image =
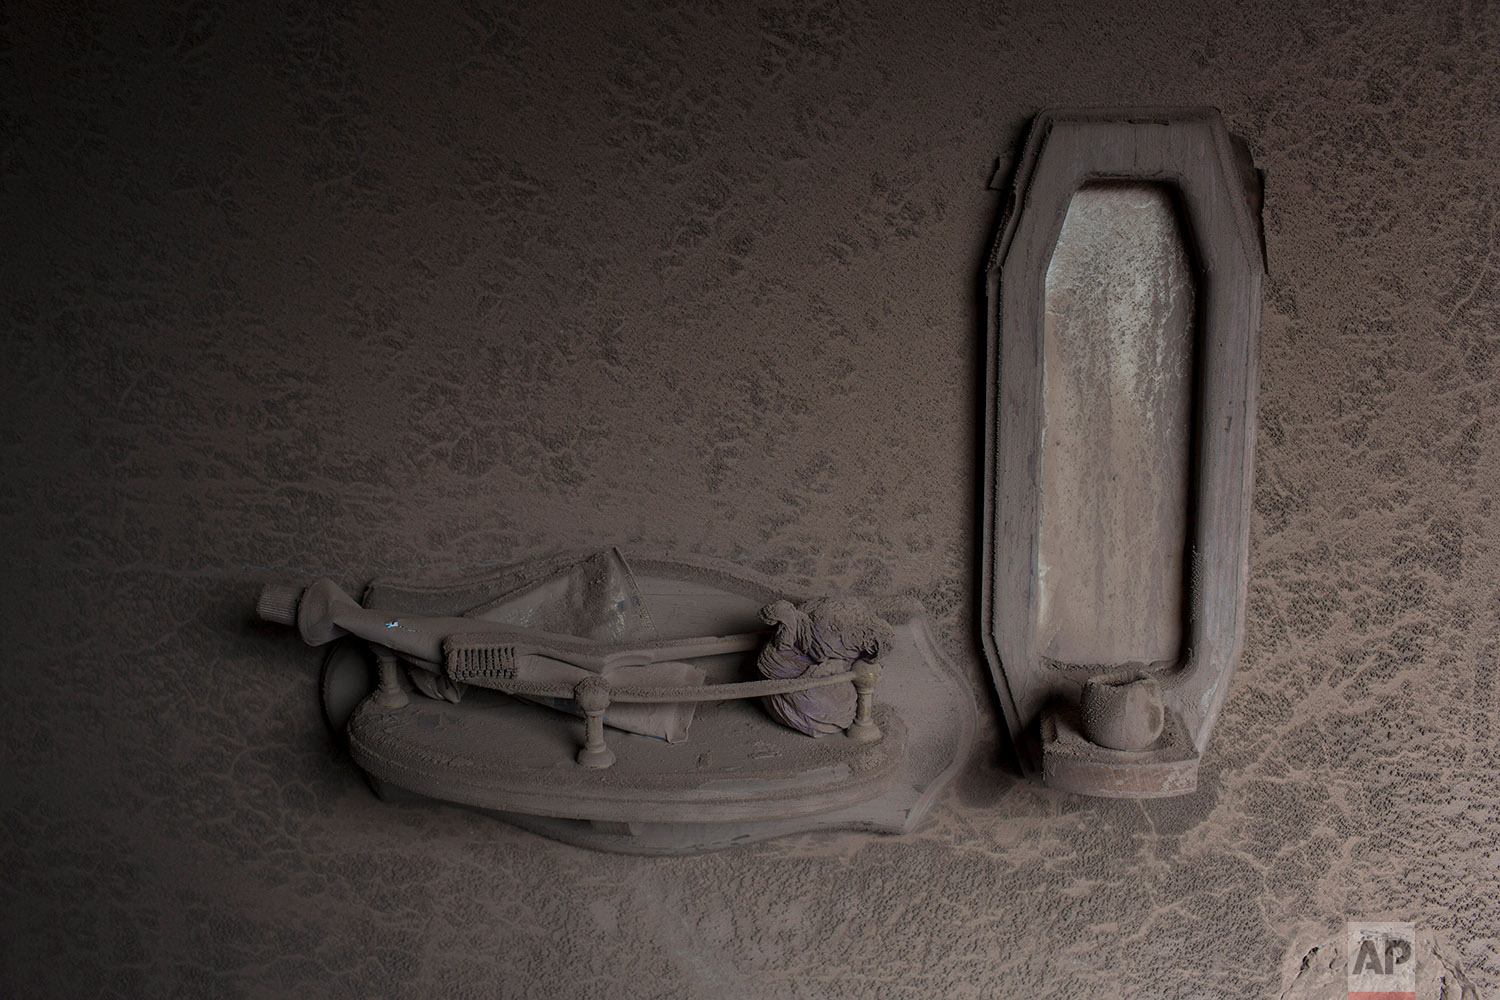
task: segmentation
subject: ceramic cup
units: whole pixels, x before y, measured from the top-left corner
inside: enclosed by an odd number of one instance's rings
[[[1084,736],[1097,745],[1116,750],[1136,751],[1146,749],[1159,738],[1165,724],[1162,690],[1159,682],[1154,676],[1137,670],[1091,676],[1084,683],[1080,705],[1081,719]]]

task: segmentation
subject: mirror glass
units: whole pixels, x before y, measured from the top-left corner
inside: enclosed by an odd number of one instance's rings
[[[1041,506],[1037,559],[1037,652],[1058,667],[1177,661],[1186,637],[1187,565],[1191,512],[1189,508],[1193,413],[1196,276],[1171,186],[1156,183],[1112,182],[1087,185],[1073,195],[1046,273],[1042,389],[1045,424],[1040,462]]]

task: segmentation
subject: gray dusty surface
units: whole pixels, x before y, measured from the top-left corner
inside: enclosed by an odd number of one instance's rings
[[[1340,934],[1346,918],[1407,919],[1439,933],[1485,996],[1499,988],[1500,544],[1500,92],[1494,84],[1500,5],[1108,4],[549,4],[487,12],[465,5],[6,5],[0,19],[5,398],[0,438],[4,680],[0,807],[0,991],[9,995],[771,997],[1252,997],[1279,993],[1287,959]],[[1142,804],[1086,800],[1019,783],[1007,772],[975,636],[982,261],[1000,205],[987,183],[1040,105],[1214,103],[1267,170],[1267,281],[1247,647],[1192,798]],[[315,653],[250,614],[262,581],[464,572],[545,553],[615,543],[632,552],[716,555],[804,586],[921,597],[989,710],[981,752],[921,832],[902,839],[804,837],[681,861],[590,855],[454,808],[390,807],[375,800],[321,727]]]

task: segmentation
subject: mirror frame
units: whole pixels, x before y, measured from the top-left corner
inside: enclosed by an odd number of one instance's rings
[[[1217,111],[1210,108],[1045,110],[1035,118],[1013,177],[1007,205],[986,268],[987,310],[981,637],[1011,737],[1026,774],[1045,773],[1049,781],[1094,794],[1164,795],[1189,791],[1243,646],[1252,490],[1261,282],[1266,268],[1260,221],[1262,181],[1243,142],[1228,133]],[[1055,769],[1045,761],[1044,715],[1050,706],[1076,706],[1086,676],[1114,668],[1062,669],[1044,662],[1036,643],[1037,547],[1040,527],[1040,461],[1045,419],[1042,409],[1045,278],[1072,197],[1085,184],[1118,181],[1154,182],[1172,187],[1182,231],[1197,267],[1196,380],[1191,432],[1190,581],[1184,657],[1158,674],[1168,712],[1176,712],[1190,745],[1159,775],[1138,770],[1121,786],[1119,770],[1137,763],[1161,770],[1162,759],[1131,761],[1107,754],[1092,762],[1103,765],[1051,781]]]

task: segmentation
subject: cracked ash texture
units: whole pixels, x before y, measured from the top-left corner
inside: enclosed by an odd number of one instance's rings
[[[1500,8],[1493,4],[1101,3],[907,5],[766,0],[764,4],[337,5],[320,3],[7,5],[0,13],[5,398],[0,481],[5,664],[0,825],[0,991],[10,995],[770,997],[1246,997],[1278,994],[1286,970],[1350,918],[1407,919],[1439,934],[1486,996],[1500,987],[1500,748],[1500,484],[1499,89]],[[1265,218],[1269,256],[1247,646],[1193,798],[1141,804],[1084,800],[1021,783],[1008,772],[975,639],[982,265],[1001,197],[985,183],[1040,105],[1214,103],[1269,172]],[[710,554],[818,588],[915,595],[927,603],[988,713],[983,748],[922,832],[903,839],[804,837],[682,861],[591,855],[454,808],[381,805],[321,727],[314,656],[288,634],[248,622],[259,583],[329,573],[351,586],[382,572],[448,574],[554,551],[616,542],[633,552]]]

